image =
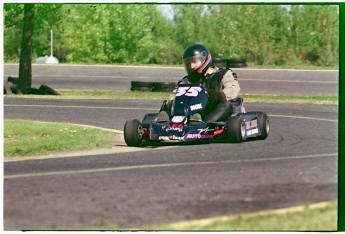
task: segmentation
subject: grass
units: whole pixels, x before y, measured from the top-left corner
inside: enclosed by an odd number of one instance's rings
[[[337,202],[335,201],[312,205],[308,205],[279,210],[267,211],[255,213],[239,215],[227,216],[213,218],[201,220],[190,221],[175,223],[147,229],[147,228],[143,230],[169,230],[192,231],[196,231],[200,230],[207,231],[333,231],[337,230]]]
[[[317,231],[337,230],[337,202],[330,202],[323,207],[315,208],[305,206],[301,209],[288,211],[284,213],[280,214],[276,212],[266,212],[233,216],[226,217],[221,219],[215,219],[208,222],[198,222],[187,224],[186,223],[174,224],[161,228],[171,230],[176,228],[180,230],[239,230],[248,231],[252,230],[263,231]]]
[[[130,91],[115,91],[95,90],[57,90],[61,95],[61,97],[65,98],[69,98],[92,99],[105,99],[128,100],[164,100],[168,98],[169,98],[170,93],[158,92],[152,92]]]
[[[318,66],[310,64],[290,64],[278,66],[279,65],[256,65],[252,63],[248,63],[247,62],[248,66],[247,68],[252,69],[284,69],[303,70],[326,70],[324,71],[331,70],[339,70],[339,66],[325,67]]]
[[[266,103],[282,103],[301,104],[310,104],[331,105],[338,105],[338,100],[339,100],[338,96],[299,96],[277,95],[271,95],[251,94],[245,94],[241,95],[244,99],[245,102],[252,103],[257,103],[261,102]]]
[[[10,96],[13,97],[36,98],[55,98],[62,99],[60,98],[69,99],[103,99],[126,100],[164,100],[169,98],[170,93],[158,92],[151,92],[129,91],[114,91],[92,90],[57,90],[62,96],[51,96],[47,95],[43,96],[33,95],[26,95]],[[304,104],[311,104],[334,105],[338,105],[339,96],[297,96],[262,94],[240,94],[244,99],[246,103],[281,103]]]
[[[117,137],[115,133],[99,129],[62,123],[46,123],[21,120],[4,120],[4,156],[7,157],[22,156],[37,155],[41,155],[53,152],[80,150],[86,150],[101,147],[110,146]]]

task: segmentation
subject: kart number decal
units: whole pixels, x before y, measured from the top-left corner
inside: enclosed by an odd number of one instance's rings
[[[201,87],[179,87],[177,91],[176,96],[180,96],[184,95],[187,96],[194,97],[198,96],[199,92],[202,90]]]

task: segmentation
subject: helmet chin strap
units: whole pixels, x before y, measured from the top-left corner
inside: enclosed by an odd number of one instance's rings
[[[211,59],[211,55],[209,54],[206,60],[202,66],[198,69],[195,71],[199,74],[203,73],[202,72],[209,63],[210,63]]]

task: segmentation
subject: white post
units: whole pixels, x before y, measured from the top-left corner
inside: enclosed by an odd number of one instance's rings
[[[53,30],[51,30],[51,54],[45,61],[45,63],[50,64],[58,64],[59,62],[57,58],[53,57]]]
[[[53,56],[53,30],[51,30],[51,56]]]

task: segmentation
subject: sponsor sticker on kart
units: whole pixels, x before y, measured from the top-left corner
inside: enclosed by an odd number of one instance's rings
[[[183,136],[179,136],[174,135],[170,136],[160,136],[159,135],[158,140],[168,141],[173,140],[180,140],[180,141],[184,140],[184,137]]]
[[[172,121],[174,123],[181,123],[185,120],[185,116],[173,116]]]
[[[256,129],[248,130],[247,132],[247,136],[253,135],[258,133],[259,132],[257,128]]]
[[[248,129],[257,128],[258,127],[258,123],[257,119],[256,119],[249,121],[245,122],[246,126],[247,131]]]
[[[196,134],[187,134],[186,138],[191,139],[212,139],[213,137],[213,133],[212,135]]]
[[[167,141],[170,140],[169,137],[170,136],[159,136],[158,139],[159,140]]]
[[[203,108],[202,105],[202,103],[198,103],[200,104],[191,105],[190,107],[191,111],[198,110]]]
[[[246,128],[246,135],[249,136],[259,133],[258,128],[258,123],[257,119],[253,119],[255,120],[252,120],[245,122]]]
[[[168,126],[165,130],[168,132],[170,131],[174,131],[183,132],[183,128],[184,128],[183,124],[172,123],[172,124]]]

